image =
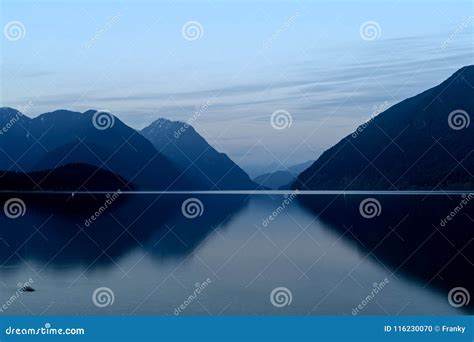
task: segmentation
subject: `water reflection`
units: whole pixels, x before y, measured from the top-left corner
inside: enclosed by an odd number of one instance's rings
[[[210,195],[123,195],[103,210],[106,198],[49,198],[30,196],[23,199],[27,208],[24,216],[14,219],[0,215],[0,274],[4,288],[0,288],[0,296],[8,298],[14,290],[11,286],[32,277],[38,290],[34,294],[22,297],[26,304],[11,307],[9,313],[24,314],[51,305],[50,314],[172,314],[174,308],[187,298],[195,283],[209,278],[213,281],[199,302],[188,308],[184,314],[348,314],[373,290],[373,284],[386,278],[391,281],[372,305],[363,309],[362,314],[452,314],[472,311],[472,303],[457,310],[448,304],[447,293],[451,288],[461,286],[473,293],[472,203],[456,210],[462,198],[458,196],[387,196],[300,195],[286,205],[284,196]],[[116,292],[117,302],[107,311],[99,311],[90,300],[91,293],[99,286],[109,286]],[[283,285],[292,291],[293,304],[283,309],[275,308],[268,299],[272,289]],[[202,204],[202,212],[192,219],[182,213],[182,203],[190,197],[196,197]],[[361,203],[373,197],[376,211],[361,212]],[[445,222],[441,220],[455,210],[457,215]]]
[[[184,216],[181,209],[182,202],[189,197],[174,195],[161,196],[133,195],[122,195],[116,202],[104,209],[106,198],[102,196],[95,199],[76,197],[53,198],[53,204],[46,205],[44,201],[32,196],[23,200],[27,205],[28,215],[13,219],[0,215],[0,242],[3,246],[0,250],[0,263],[4,266],[10,266],[30,260],[38,261],[47,266],[85,266],[89,267],[106,266],[135,249],[145,249],[160,259],[184,257],[190,253],[215,229],[225,229],[234,215],[242,209],[248,201],[246,196],[233,196],[222,201],[222,198],[202,195],[200,199],[207,214],[190,219]]]
[[[472,195],[468,195],[434,196],[421,195],[401,196],[356,196],[301,196],[301,203],[324,222],[340,232],[357,247],[389,266],[393,274],[398,273],[420,282],[425,286],[435,286],[445,295],[454,287],[464,287],[469,293],[474,294],[474,253],[473,212]],[[474,310],[474,301],[465,309]]]

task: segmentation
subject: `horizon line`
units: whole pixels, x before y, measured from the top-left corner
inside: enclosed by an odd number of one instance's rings
[[[0,190],[0,195],[5,194],[29,194],[52,195],[82,195],[105,194],[117,193],[135,195],[133,194],[142,195],[162,194],[179,195],[183,194],[222,195],[439,195],[459,195],[474,194],[474,190],[432,190],[434,191],[426,190],[214,190],[192,190],[188,191],[184,190],[176,191],[144,190],[130,191],[117,189],[119,190],[102,191],[39,191],[29,190],[25,191],[5,190]]]

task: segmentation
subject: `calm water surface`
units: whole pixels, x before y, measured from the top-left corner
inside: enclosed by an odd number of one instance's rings
[[[362,217],[359,208],[361,201],[369,196],[316,196],[303,199],[282,196],[206,195],[193,196],[201,201],[200,216],[189,218],[182,214],[182,203],[191,196],[165,195],[122,195],[119,199],[105,210],[89,225],[85,221],[103,204],[103,200],[85,204],[76,198],[64,204],[30,198],[24,199],[27,208],[24,216],[16,219],[1,218],[1,234],[0,302],[9,304],[2,314],[50,315],[65,314],[173,315],[182,304],[179,314],[192,315],[294,315],[349,315],[373,290],[375,285],[385,282],[383,288],[363,306],[360,314],[445,315],[469,313],[469,307],[455,308],[448,303],[447,293],[455,284],[472,290],[472,280],[459,274],[458,268],[472,274],[472,246],[462,244],[472,238],[472,223],[468,219],[471,208],[465,208],[450,229],[450,233],[462,238],[459,242],[449,234],[438,233],[440,219],[448,214],[461,198],[445,198],[435,203],[429,198],[377,197],[380,212],[372,218]],[[113,303],[105,307],[97,307],[92,300],[93,291],[100,287],[111,288],[114,298]],[[277,287],[285,287],[291,294],[291,303],[282,307],[273,306],[270,293]],[[23,293],[14,301],[8,300],[18,289],[17,284],[32,278],[35,292]],[[203,282],[207,283],[195,298],[188,299]],[[438,254],[446,254],[445,259],[436,259]],[[433,233],[428,242],[422,243]]]

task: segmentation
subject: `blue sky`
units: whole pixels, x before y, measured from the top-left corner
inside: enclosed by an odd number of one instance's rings
[[[187,121],[201,105],[210,102],[192,125],[219,150],[227,153],[248,170],[254,173],[271,163],[288,165],[312,159],[370,117],[375,108],[390,105],[440,83],[456,70],[473,62],[473,9],[471,1],[195,1],[33,1],[3,0],[1,7],[1,28],[13,20],[24,24],[25,32],[23,39],[12,41],[1,36],[1,76],[0,105],[23,108],[29,103],[27,114],[31,116],[60,108],[84,111],[91,108],[109,110],[132,127],[142,128],[158,117]],[[270,115],[277,110],[284,110],[291,114],[292,126],[276,131],[270,124]],[[199,39],[186,40],[181,29],[189,21],[196,21],[203,27]],[[376,40],[364,40],[359,28],[366,22],[377,22]]]

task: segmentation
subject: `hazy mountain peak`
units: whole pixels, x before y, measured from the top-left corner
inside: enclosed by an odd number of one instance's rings
[[[8,119],[16,117],[28,117],[25,115],[20,111],[16,109],[9,107],[0,107],[0,118],[3,119]]]
[[[84,115],[91,115],[95,114],[98,110],[94,109],[90,109],[88,110],[83,112]]]
[[[110,111],[106,110],[93,109],[89,109],[89,110],[83,112],[82,114],[85,116],[91,116],[98,112],[106,113],[115,117],[114,113]]]
[[[151,132],[157,130],[170,136],[175,135],[175,132],[183,131],[183,134],[185,130],[195,131],[192,126],[181,121],[176,121],[170,120],[166,118],[159,118],[153,122],[145,129]]]
[[[16,112],[20,112],[16,109],[11,107],[3,106],[5,107],[0,107],[0,113]]]
[[[43,122],[48,121],[53,121],[70,122],[72,118],[73,119],[79,119],[82,115],[82,113],[69,110],[65,109],[59,109],[54,111],[41,114],[37,117],[32,120],[39,120]]]
[[[164,118],[160,118],[141,130],[142,134],[151,141],[158,150],[175,163],[187,171],[186,175],[190,178],[198,180],[200,184],[205,184],[205,187],[215,190],[224,189],[254,189],[258,187],[243,170],[226,155],[215,150],[191,125],[178,121],[172,121]]]

